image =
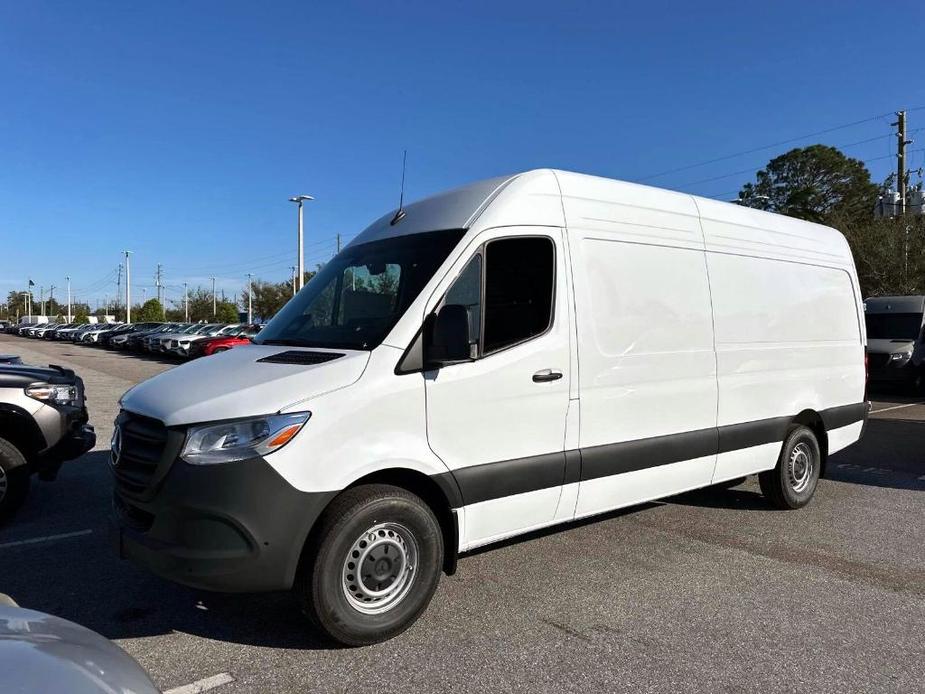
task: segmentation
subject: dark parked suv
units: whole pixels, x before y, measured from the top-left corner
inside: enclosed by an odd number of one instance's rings
[[[96,439],[93,427],[89,425],[82,380],[73,371],[57,366],[42,367],[0,364],[0,523],[19,508],[27,493],[31,475],[36,472],[42,480],[54,480],[63,462],[80,456],[95,445]]]

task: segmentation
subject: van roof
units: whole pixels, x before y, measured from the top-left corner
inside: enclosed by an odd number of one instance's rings
[[[429,197],[405,206],[403,219],[392,225],[397,208],[379,218],[352,241],[351,245],[397,236],[435,230],[481,228],[517,225],[568,227],[623,235],[642,215],[647,219],[632,233],[659,234],[663,241],[701,248],[705,246],[717,251],[761,255],[843,266],[854,265],[847,244],[840,233],[826,226],[738,205],[644,185],[561,170],[538,169],[517,174],[483,180]],[[649,231],[653,217],[659,218],[658,229]]]

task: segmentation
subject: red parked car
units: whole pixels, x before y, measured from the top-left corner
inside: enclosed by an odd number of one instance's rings
[[[194,358],[202,356],[207,356],[224,351],[243,344],[249,344],[252,337],[256,335],[263,326],[257,325],[242,326],[241,331],[230,335],[225,335],[197,341],[192,343],[190,347],[190,358]]]

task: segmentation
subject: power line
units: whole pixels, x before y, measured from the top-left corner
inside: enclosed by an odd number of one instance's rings
[[[810,138],[878,120],[886,116],[893,116],[891,112],[828,128],[785,140],[716,158],[709,160],[667,170],[641,178],[635,179],[637,183],[661,177],[672,173],[676,173],[724,161],[782,146]],[[918,110],[924,106],[916,109],[907,109],[907,111]]]

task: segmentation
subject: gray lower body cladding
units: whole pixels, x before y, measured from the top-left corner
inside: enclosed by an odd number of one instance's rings
[[[255,592],[287,589],[292,586],[306,539],[319,516],[338,492],[303,492],[294,488],[263,459],[216,465],[190,465],[175,457],[179,450],[179,439],[171,444],[165,437],[164,455],[147,489],[129,493],[117,472],[113,511],[113,539],[122,557],[131,559],[170,580],[200,588],[228,592]],[[569,483],[624,473],[723,452],[783,441],[793,417],[782,417],[748,423],[475,466],[433,476],[452,508]],[[826,410],[820,413],[827,431],[867,419],[866,402]]]

